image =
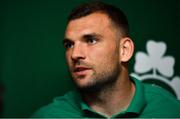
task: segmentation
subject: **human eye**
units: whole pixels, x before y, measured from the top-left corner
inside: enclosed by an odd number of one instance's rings
[[[90,44],[94,44],[98,42],[97,41],[98,39],[96,37],[92,36],[90,38],[89,36],[86,40],[86,42]]]
[[[64,41],[63,46],[64,44],[65,49],[69,49],[73,47],[74,43],[73,45],[73,42],[69,41]]]

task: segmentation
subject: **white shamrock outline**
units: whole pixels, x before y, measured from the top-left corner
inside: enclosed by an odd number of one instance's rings
[[[147,54],[143,52],[137,52],[135,56],[135,60],[134,71],[137,73],[131,73],[131,76],[133,76],[141,80],[145,80],[156,79],[162,81],[172,87],[174,90],[178,99],[180,99],[180,77],[178,76],[176,76],[171,79],[172,81],[166,78],[168,78],[172,77],[174,74],[174,69],[175,61],[174,57],[170,56],[164,56],[167,48],[165,43],[163,42],[158,42],[151,40],[149,40],[146,46]],[[153,71],[153,73],[151,74],[147,74],[149,71]],[[158,75],[157,72],[158,71],[161,75]],[[144,75],[138,75],[138,73]]]
[[[155,75],[157,70],[158,70],[158,72],[167,77],[172,77],[174,73],[173,67],[174,67],[175,62],[173,57],[169,56],[164,56],[166,49],[166,44],[163,42],[156,42],[152,40],[149,40],[146,47],[147,49],[147,54],[143,52],[137,52],[136,56],[135,57],[136,63],[134,69],[137,73],[145,73],[151,70],[153,70],[153,74]]]

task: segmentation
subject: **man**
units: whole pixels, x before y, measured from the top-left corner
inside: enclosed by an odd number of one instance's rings
[[[114,118],[131,117],[149,118],[156,117],[180,117],[180,103],[166,91],[158,87],[147,84],[145,84],[134,78],[129,76],[128,69],[128,62],[133,55],[134,45],[132,40],[129,35],[128,23],[126,17],[122,11],[110,5],[100,2],[93,2],[78,6],[77,8],[73,10],[69,17],[67,27],[65,33],[65,38],[63,42],[64,46],[66,49],[66,58],[72,78],[77,88],[75,91],[69,92],[63,96],[55,98],[54,102],[42,108],[35,113],[33,117],[46,117],[50,118],[57,117],[66,117],[70,118],[75,117],[81,118],[85,117],[94,118],[110,117]]]

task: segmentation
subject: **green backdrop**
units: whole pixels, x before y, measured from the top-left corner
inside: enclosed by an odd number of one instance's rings
[[[73,7],[87,0],[48,0],[50,1],[42,0],[1,0],[0,3],[0,66],[0,80],[2,89],[0,90],[3,101],[3,111],[1,111],[1,117],[28,117],[38,108],[52,101],[53,97],[61,95],[66,91],[71,89],[73,86],[69,75],[64,56],[64,50],[62,44],[63,37],[67,16]],[[147,1],[143,0],[103,0],[106,2],[115,5],[123,10],[127,15],[129,20],[131,35],[135,42],[136,47],[136,51],[146,51],[146,44],[148,39],[152,39],[166,42],[168,49],[166,52],[167,55],[172,55],[175,59],[175,63],[174,70],[176,75],[180,75],[180,53],[178,53],[180,41],[179,40],[180,17],[179,10],[180,12],[179,2],[176,0],[151,0]],[[130,65],[130,71],[133,72],[134,61],[134,56]]]

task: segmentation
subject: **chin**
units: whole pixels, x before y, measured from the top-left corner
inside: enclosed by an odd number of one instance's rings
[[[76,84],[77,89],[82,93],[96,93],[100,91],[101,91],[101,90],[103,86],[100,84],[99,86],[99,84],[94,82],[93,84],[93,82],[89,83],[91,82],[87,82],[83,84]]]
[[[73,80],[74,82],[77,86],[78,87],[80,88],[87,87],[91,84],[92,80],[91,78],[87,78],[86,76],[77,76],[79,77],[74,77]]]
[[[88,82],[82,82],[84,81],[80,82],[82,81],[78,82],[75,82],[76,86],[81,89],[85,88],[90,86]]]

